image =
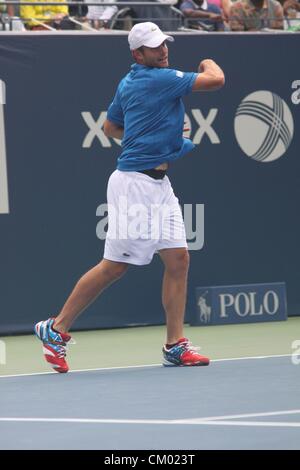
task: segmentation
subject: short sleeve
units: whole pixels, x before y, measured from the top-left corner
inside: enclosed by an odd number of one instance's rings
[[[113,100],[108,109],[107,115],[107,119],[112,122],[122,127],[124,127],[124,115],[123,110],[121,104],[119,87],[118,89]]]
[[[192,91],[192,88],[198,74],[193,72],[183,72],[178,70],[168,69],[160,69],[157,75],[156,86],[158,86],[162,93],[165,98],[178,98],[188,94]]]

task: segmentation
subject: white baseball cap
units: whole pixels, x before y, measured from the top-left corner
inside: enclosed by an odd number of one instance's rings
[[[160,46],[164,41],[168,40],[174,42],[174,37],[170,36],[164,34],[157,25],[151,22],[142,22],[144,23],[139,23],[134,26],[129,33],[128,39],[130,50],[134,50],[139,48],[142,46],[153,48]]]

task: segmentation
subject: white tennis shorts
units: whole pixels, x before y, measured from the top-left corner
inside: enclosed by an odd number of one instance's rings
[[[108,260],[138,265],[145,265],[150,263],[155,253],[160,250],[171,248],[187,247],[185,228],[181,209],[167,176],[160,180],[156,180],[142,173],[136,172],[127,172],[115,170],[109,178],[107,192],[108,214],[108,230],[105,243],[104,258]]]

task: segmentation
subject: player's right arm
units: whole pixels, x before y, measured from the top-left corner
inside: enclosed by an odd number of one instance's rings
[[[216,90],[222,87],[225,83],[225,76],[223,71],[213,60],[209,59],[205,59],[200,62],[198,69],[199,73],[194,82],[192,89],[192,91],[211,91]]]

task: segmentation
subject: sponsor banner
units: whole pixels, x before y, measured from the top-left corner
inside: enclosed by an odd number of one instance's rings
[[[200,287],[196,287],[196,307],[194,315],[190,322],[191,325],[212,325],[274,321],[282,321],[287,319],[287,312],[286,289],[285,283],[278,282],[269,284],[257,284],[226,286]]]

